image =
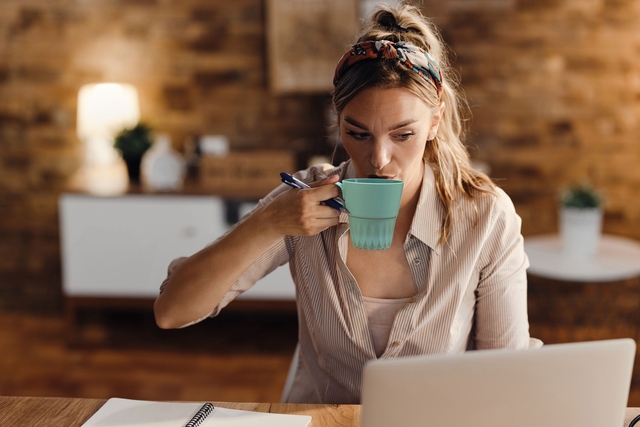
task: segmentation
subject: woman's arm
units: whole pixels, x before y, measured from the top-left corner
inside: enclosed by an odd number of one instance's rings
[[[491,224],[483,249],[485,260],[476,294],[475,331],[475,345],[478,349],[501,348],[527,348],[529,344],[529,330],[527,310],[527,284],[526,269],[529,264],[525,253],[521,231],[521,220],[508,196],[500,190],[492,210]]]
[[[271,201],[255,210],[218,240],[180,263],[171,274],[163,291],[155,301],[154,312],[158,326],[164,329],[181,327],[207,316],[220,302],[224,296],[245,271],[264,253],[286,235],[299,236],[307,236],[314,235],[338,223],[339,211],[320,204],[321,201],[338,196],[339,191],[334,184],[340,177],[334,176],[309,185],[313,188],[303,190],[289,189],[279,194]]]

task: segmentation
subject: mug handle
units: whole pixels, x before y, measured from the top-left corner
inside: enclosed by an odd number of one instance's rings
[[[340,196],[337,197],[332,200],[335,200],[346,209],[346,200],[344,199],[343,184],[342,182],[337,182],[333,184],[340,188],[340,192],[341,192]],[[348,210],[345,212],[349,213]]]
[[[344,194],[343,183],[340,181],[333,184],[340,188],[340,196],[339,198],[343,205],[347,203],[344,200]]]

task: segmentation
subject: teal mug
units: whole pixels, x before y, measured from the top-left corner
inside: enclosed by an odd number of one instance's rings
[[[396,219],[399,211],[403,188],[403,181],[372,178],[351,178],[334,184],[341,188],[346,207],[349,211],[349,219],[351,242],[357,248],[369,250],[381,250],[389,248],[392,242]]]

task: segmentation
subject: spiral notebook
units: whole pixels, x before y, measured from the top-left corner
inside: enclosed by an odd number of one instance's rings
[[[311,416],[302,415],[278,414],[237,410],[215,407],[211,404],[180,402],[159,402],[135,400],[116,398],[111,398],[86,422],[81,427],[305,427],[311,422]]]

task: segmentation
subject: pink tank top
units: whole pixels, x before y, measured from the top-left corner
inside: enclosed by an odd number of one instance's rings
[[[373,342],[376,354],[379,358],[383,353],[386,348],[393,323],[397,312],[404,307],[411,298],[387,299],[372,298],[363,296],[365,310],[367,315],[369,332]]]

